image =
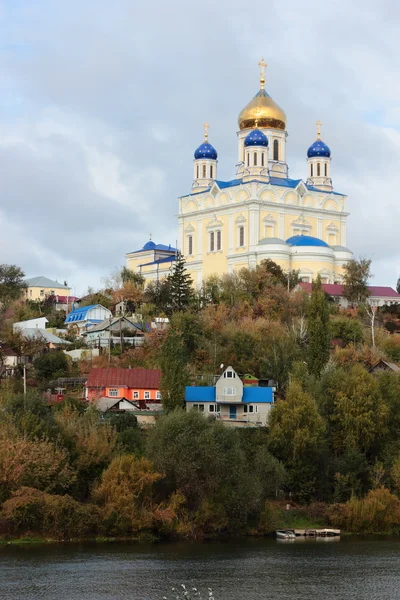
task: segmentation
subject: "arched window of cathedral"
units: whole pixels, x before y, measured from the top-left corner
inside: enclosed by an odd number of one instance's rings
[[[314,172],[313,168],[313,164],[311,164],[311,177],[313,177]]]
[[[217,233],[216,248],[217,250],[221,250],[221,231],[219,230],[217,230],[216,235]]]
[[[193,238],[190,234],[187,239],[188,245],[188,255],[192,255],[193,253]]]
[[[202,171],[203,175],[202,174],[203,178],[206,178],[206,165],[203,165]]]
[[[250,156],[248,152],[247,157],[247,166],[249,166],[250,162]]]
[[[320,176],[321,174],[320,163],[317,163],[317,176]]]
[[[210,177],[212,180],[213,176],[213,167],[214,166],[210,165]]]
[[[213,252],[215,248],[214,247],[214,232],[212,232],[214,231],[210,232],[210,251]]]
[[[261,155],[261,164],[264,168],[264,152],[262,152]]]
[[[254,152],[254,166],[257,166],[257,152]]]
[[[196,171],[196,177],[198,180],[199,176],[199,167],[197,164]]]
[[[243,247],[244,245],[244,226],[240,226],[239,229],[239,247]]]
[[[325,175],[326,177],[328,174],[327,164],[326,162],[324,167]]]
[[[273,160],[279,161],[279,142],[276,138],[273,143]]]

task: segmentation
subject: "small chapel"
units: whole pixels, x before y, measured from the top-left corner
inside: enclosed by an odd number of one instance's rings
[[[346,245],[346,195],[334,189],[331,174],[331,150],[321,138],[321,124],[317,121],[317,138],[307,150],[307,176],[303,179],[291,179],[286,159],[287,129],[287,116],[265,89],[265,60],[259,61],[260,73],[260,89],[239,114],[237,135],[238,153],[235,178],[225,182],[218,178],[218,153],[209,140],[208,125],[205,125],[204,140],[194,152],[192,189],[189,193],[179,198],[178,222],[179,226],[178,245],[186,260],[186,266],[197,286],[210,275],[229,273],[243,267],[252,268],[265,259],[271,259],[287,271],[298,270],[302,281],[310,282],[320,274],[323,283],[338,283],[342,281],[343,267],[353,255]],[[167,275],[177,253],[177,249],[148,242],[142,249],[126,255],[128,268],[141,272],[146,279],[157,279]]]

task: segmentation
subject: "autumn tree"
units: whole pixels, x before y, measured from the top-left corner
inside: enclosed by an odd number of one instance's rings
[[[329,358],[330,346],[329,313],[329,308],[325,292],[323,291],[320,276],[313,282],[312,289],[311,299],[308,311],[308,364],[310,373],[318,377]]]
[[[271,413],[269,423],[270,430],[269,439],[269,448],[273,455],[283,463],[288,473],[287,487],[299,500],[308,501],[314,496],[316,490],[318,471],[324,437],[325,425],[320,415],[315,401],[309,393],[303,391],[301,385],[294,380],[290,385],[285,400],[278,402]]]
[[[371,259],[361,258],[358,260],[352,259],[344,265],[343,286],[343,292],[346,298],[351,302],[356,304],[360,304],[366,301],[370,294],[368,287],[368,281],[371,277]]]
[[[0,267],[0,308],[4,309],[14,300],[16,300],[20,298],[26,286],[24,280],[25,274],[20,267],[15,265],[1,264]]]

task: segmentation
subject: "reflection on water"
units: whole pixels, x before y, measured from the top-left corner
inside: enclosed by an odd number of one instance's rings
[[[311,600],[342,600],[352,598],[359,600],[400,600],[400,539],[394,538],[343,538],[339,540],[322,538],[297,540],[238,540],[216,543],[178,543],[149,546],[121,544],[92,544],[18,547],[12,546],[0,547],[0,600],[162,600],[163,596],[170,596],[170,587],[182,583],[205,590],[208,586],[212,587],[216,600]]]

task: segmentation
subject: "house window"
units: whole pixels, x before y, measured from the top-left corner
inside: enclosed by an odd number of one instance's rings
[[[162,392],[158,391],[156,393],[156,398],[157,400],[161,400],[161,393]]]
[[[196,171],[196,178],[199,178],[199,167],[197,164]]]
[[[277,139],[275,139],[273,143],[273,160],[278,161],[279,159],[279,143]]]
[[[144,399],[150,399],[150,393],[149,391],[145,391],[144,394]]]
[[[133,399],[139,399],[139,393],[138,391],[134,391],[133,394]]]
[[[320,176],[321,174],[320,163],[317,163],[317,176]]]
[[[253,405],[249,405],[248,409],[249,413],[253,413],[254,411],[254,409]]]
[[[204,412],[204,404],[193,404],[193,410],[196,410],[200,412]]]
[[[313,164],[311,164],[311,177],[313,177],[314,172],[313,168]]]
[[[41,290],[40,291],[40,295],[43,296],[44,296],[44,292],[45,294],[44,289],[43,289]]]
[[[192,255],[193,253],[193,238],[190,234],[187,239],[188,245],[188,255]]]
[[[326,177],[328,173],[327,172],[327,163],[325,163],[324,168],[324,173]]]
[[[213,176],[213,167],[211,164],[210,169],[210,177],[212,180]]]
[[[213,230],[211,233],[210,231],[210,251],[213,252],[215,247],[214,245],[215,237]]]
[[[244,226],[240,226],[239,229],[239,247],[243,247],[244,245]]]
[[[234,387],[225,387],[224,390],[224,396],[235,396],[236,394],[236,388]]]
[[[254,152],[254,166],[257,166],[257,152]]]
[[[235,373],[232,371],[227,371],[224,373],[224,377],[227,378],[233,378],[235,377]]]
[[[203,173],[203,178],[206,178],[206,165],[203,165],[202,171]]]
[[[249,166],[250,160],[250,156],[248,152],[247,157],[247,166]]]
[[[109,391],[108,396],[111,397],[119,397],[119,389],[117,388],[110,388]]]
[[[219,230],[215,233],[217,234],[216,247],[217,250],[221,250],[221,231]]]
[[[208,407],[209,412],[212,413],[220,413],[220,406],[215,404],[210,404]]]
[[[262,152],[261,157],[261,165],[264,166],[264,152]]]

